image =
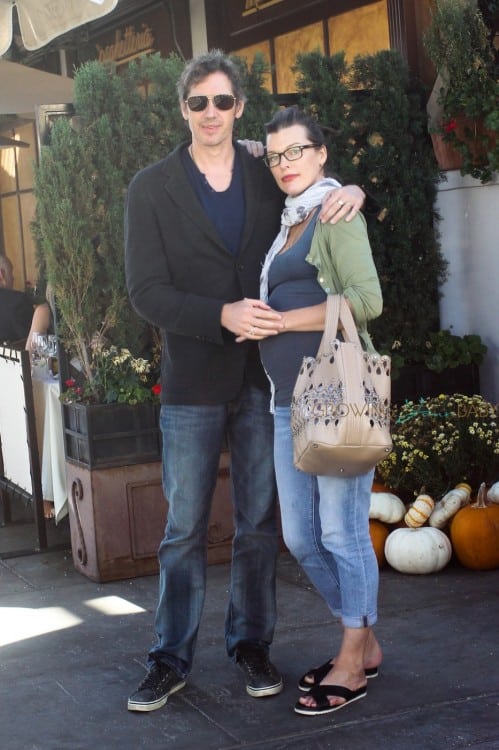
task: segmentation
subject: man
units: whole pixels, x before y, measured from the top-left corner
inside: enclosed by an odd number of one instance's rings
[[[161,428],[163,437],[163,488],[169,504],[167,528],[159,549],[160,575],[156,624],[157,642],[149,653],[147,676],[128,700],[128,710],[151,711],[164,706],[169,696],[183,687],[191,667],[205,593],[207,526],[224,434],[229,443],[235,520],[230,592],[225,628],[226,650],[244,672],[248,694],[257,698],[280,693],[283,679],[268,657],[276,620],[275,569],[278,546],[276,527],[276,499],[268,386],[259,358],[257,343],[260,333],[279,334],[282,317],[257,299],[262,260],[279,229],[283,197],[264,165],[233,140],[234,122],[243,115],[245,97],[236,66],[217,49],[188,63],[178,84],[181,112],[191,131],[192,143],[179,146],[165,159],[137,173],[129,187],[125,219],[126,274],[131,301],[140,315],[163,331]],[[324,216],[355,214],[363,200],[362,190],[354,187],[334,191],[336,203]]]
[[[24,341],[27,337],[30,329],[33,313],[33,305],[26,294],[13,289],[13,267],[9,258],[5,254],[0,254],[0,342],[8,342],[12,343]]]

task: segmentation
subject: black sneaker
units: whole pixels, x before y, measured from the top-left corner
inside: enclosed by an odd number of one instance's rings
[[[152,711],[160,708],[165,705],[169,696],[183,688],[187,682],[180,677],[168,666],[159,662],[155,662],[150,668],[144,680],[139,684],[138,689],[128,698],[128,710],[133,711]]]
[[[283,682],[281,676],[276,668],[271,662],[269,658],[267,649],[261,646],[250,644],[241,644],[236,651],[236,662],[244,673],[246,678],[246,689],[249,695],[256,698],[270,696],[280,693],[283,689]]]

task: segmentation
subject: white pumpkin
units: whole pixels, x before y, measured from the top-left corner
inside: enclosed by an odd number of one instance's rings
[[[430,516],[434,508],[434,500],[428,495],[421,492],[410,506],[404,517],[404,521],[408,527],[415,528],[422,526]]]
[[[492,484],[487,493],[487,500],[490,502],[499,504],[499,481]]]
[[[435,528],[426,526],[417,528],[399,528],[391,532],[387,538],[385,545],[385,556],[388,563],[399,572],[411,574],[426,574],[438,571],[444,568],[451,559],[452,551],[451,542],[443,532]]]
[[[379,520],[389,524],[397,523],[403,518],[405,511],[405,507],[401,499],[392,493],[388,492],[371,492],[371,498],[369,514],[369,518]]]
[[[429,525],[435,528],[442,529],[461,507],[469,503],[471,489],[469,485],[461,484],[448,492],[436,503],[433,511],[429,519]]]

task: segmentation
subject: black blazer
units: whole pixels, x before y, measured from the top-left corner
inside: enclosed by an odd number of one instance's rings
[[[30,299],[25,293],[9,289],[0,288],[0,342],[17,342],[27,338],[31,325],[33,314],[33,305]]]
[[[125,215],[125,263],[128,288],[132,304],[141,316],[163,331],[162,378],[162,403],[211,404],[228,402],[238,394],[245,377],[250,377],[262,387],[268,386],[259,361],[257,345],[253,343],[236,344],[234,335],[222,328],[220,322],[222,305],[247,297],[259,298],[259,277],[263,259],[279,229],[284,197],[261,160],[256,160],[237,144],[242,162],[245,199],[245,222],[239,254],[235,258],[224,245],[217,231],[201,206],[182,165],[180,153],[188,145],[184,143],[163,160],[140,171],[133,179],[129,187]]]

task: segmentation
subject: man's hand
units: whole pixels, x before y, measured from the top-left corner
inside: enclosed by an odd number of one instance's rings
[[[335,224],[343,218],[347,221],[351,221],[362,207],[366,197],[364,192],[358,185],[349,185],[334,189],[327,193],[323,201],[321,211],[319,215],[320,220],[324,223],[330,222],[331,224]]]
[[[282,315],[276,312],[265,303],[257,299],[243,298],[245,299],[232,303],[227,303],[222,307],[221,324],[237,336],[236,341],[239,343],[245,340],[261,340],[271,335],[276,335],[283,330]]]
[[[257,141],[247,139],[243,140],[238,140],[238,143],[245,147],[250,155],[256,158],[260,158],[263,157],[265,152],[263,143],[261,141]]]

